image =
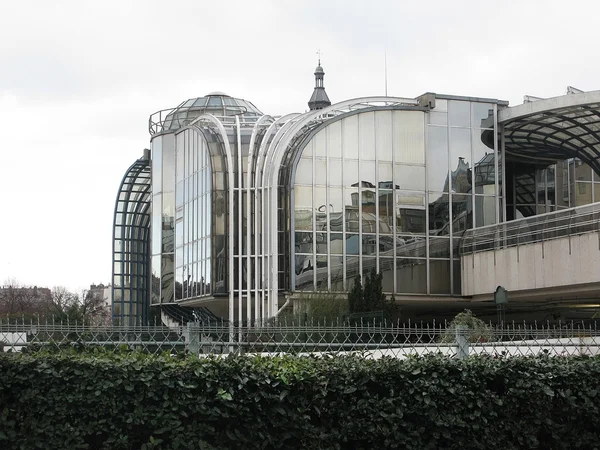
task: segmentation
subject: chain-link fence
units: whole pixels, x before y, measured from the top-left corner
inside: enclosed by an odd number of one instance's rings
[[[189,353],[199,355],[249,354],[255,355],[299,354],[304,355],[353,354],[368,358],[394,357],[399,358],[429,354],[440,354],[452,357],[465,357],[469,355],[526,356],[545,354],[553,356],[600,355],[600,328],[595,324],[511,324],[500,327],[488,325],[475,329],[447,324],[402,324],[360,323],[351,325],[347,323],[323,324],[274,323],[255,325],[236,325],[226,322],[194,323],[172,328],[159,325],[129,327],[47,323],[0,320],[0,348],[4,351],[74,351],[98,348],[110,351],[136,350],[151,353]]]

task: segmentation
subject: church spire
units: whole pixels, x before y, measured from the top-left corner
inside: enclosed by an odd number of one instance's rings
[[[317,110],[322,109],[331,105],[330,101],[324,87],[324,75],[325,73],[322,68],[320,58],[321,54],[320,51],[316,54],[319,54],[318,65],[315,70],[315,87],[312,95],[308,103],[310,110]]]

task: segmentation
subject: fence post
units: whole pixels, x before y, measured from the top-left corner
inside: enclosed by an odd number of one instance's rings
[[[200,333],[199,326],[195,323],[189,322],[187,323],[186,344],[186,348],[189,353],[198,356],[200,349]]]
[[[455,341],[457,346],[457,350],[456,357],[459,359],[464,359],[468,357],[469,353],[469,345],[467,337],[468,333],[468,329],[469,329],[467,325],[456,325],[455,330]]]

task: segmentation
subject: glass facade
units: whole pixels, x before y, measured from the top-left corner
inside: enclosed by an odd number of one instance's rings
[[[452,273],[459,268],[458,241],[466,229],[483,224],[494,224],[499,216],[500,201],[498,183],[500,179],[497,152],[483,144],[482,135],[486,131],[494,134],[494,104],[466,101],[437,99],[433,111],[381,109],[355,113],[323,124],[305,145],[297,164],[293,186],[293,290],[311,290],[345,291],[351,288],[355,277],[366,274],[373,268],[382,273],[386,292],[402,294],[460,294],[460,282]]]
[[[214,292],[211,285],[212,277],[212,248],[217,239],[212,239],[213,198],[211,161],[209,147],[204,135],[193,129],[187,129],[177,135],[176,211],[175,233],[176,239],[176,299],[185,299],[210,295]],[[224,230],[222,196],[218,196],[219,204],[214,211],[216,229]],[[223,240],[221,231],[219,241]],[[217,258],[223,257],[216,253]]]
[[[122,320],[148,315],[145,304],[194,306],[229,299],[229,318],[237,320],[274,316],[287,295],[308,291],[347,292],[356,280],[374,269],[383,274],[384,292],[399,296],[426,295],[461,296],[460,242],[466,230],[600,200],[600,178],[594,174],[596,160],[584,149],[571,149],[567,132],[542,113],[535,113],[536,120],[547,122],[543,131],[529,120],[498,123],[507,103],[496,100],[426,94],[416,99],[380,97],[349,100],[318,110],[275,118],[263,115],[252,103],[215,92],[150,116],[152,164],[137,162],[123,181],[115,214],[114,275],[114,315]],[[588,131],[579,141],[592,140],[595,115],[584,109],[560,115],[574,127],[583,119]]]
[[[115,207],[113,235],[112,308],[112,320],[114,325],[137,325],[145,323],[148,317],[150,277],[150,262],[151,178],[149,155],[138,160],[127,170],[120,186]]]

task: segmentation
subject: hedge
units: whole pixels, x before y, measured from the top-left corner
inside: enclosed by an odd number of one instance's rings
[[[316,358],[296,357],[235,357],[202,359],[134,354],[114,355],[100,353],[75,355],[47,354],[0,354],[0,449],[152,449],[231,449],[287,448],[324,449],[491,449],[590,449],[599,448],[600,418],[600,358],[504,358],[472,357],[462,361],[437,357],[404,360],[385,359],[376,361],[349,357]]]

